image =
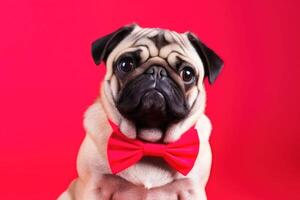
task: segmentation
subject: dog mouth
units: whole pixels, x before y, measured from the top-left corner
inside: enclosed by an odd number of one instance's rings
[[[159,80],[154,80],[149,78],[145,74],[128,83],[122,90],[119,98],[116,104],[117,108],[123,116],[131,121],[139,128],[152,128],[159,129],[164,132],[169,124],[180,120],[187,116],[189,109],[185,100],[185,96],[181,90],[171,79]]]
[[[166,123],[171,119],[168,119],[168,104],[165,97],[163,93],[156,89],[150,89],[143,95],[141,97],[140,101],[138,105],[132,112],[128,113],[129,116],[130,114],[130,118],[134,120],[134,121],[138,127],[150,127],[163,128],[160,124]]]
[[[137,133],[137,139],[147,142],[151,142],[162,143],[165,134],[164,133],[167,127],[168,121],[168,105],[165,97],[163,93],[156,89],[150,89],[142,96],[140,101],[136,109],[129,113],[131,119],[135,122]]]

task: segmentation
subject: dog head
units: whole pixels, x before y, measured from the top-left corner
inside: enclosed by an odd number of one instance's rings
[[[142,28],[135,24],[122,27],[114,32],[95,41],[92,45],[92,55],[95,62],[98,66],[104,60],[107,70],[104,80],[108,86],[103,95],[107,96],[111,96],[110,106],[116,107],[112,112],[118,112],[127,122],[132,124],[139,129],[159,129],[163,133],[167,131],[171,125],[177,124],[190,118],[192,114],[204,108],[205,100],[205,92],[203,86],[203,80],[207,77],[211,84],[215,81],[221,70],[224,62],[210,49],[205,45],[193,34],[188,32],[181,34],[173,31],[156,28]],[[158,138],[162,139],[162,135]]]

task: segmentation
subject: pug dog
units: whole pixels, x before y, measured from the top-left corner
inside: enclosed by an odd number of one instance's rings
[[[152,200],[207,200],[205,188],[210,173],[212,156],[209,141],[211,130],[211,122],[205,114],[206,94],[203,81],[207,77],[210,84],[214,83],[220,73],[224,63],[219,56],[204,44],[192,32],[180,33],[158,28],[142,28],[134,23],[123,27],[99,39],[92,43],[92,57],[97,65],[104,61],[106,68],[106,73],[100,89],[100,96],[86,111],[84,117],[85,138],[80,148],[77,160],[77,166],[78,178],[73,181],[68,188],[58,199],[63,200],[75,199],[80,200]],[[146,156],[127,168],[117,173],[112,173],[108,159],[107,148],[113,129],[112,122],[126,138],[153,144],[171,144],[179,140],[183,134],[193,127],[197,130],[197,138],[200,144],[196,159],[191,170],[184,175],[173,168],[162,158],[150,156]]]

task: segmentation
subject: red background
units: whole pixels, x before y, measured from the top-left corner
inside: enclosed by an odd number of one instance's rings
[[[168,28],[180,31],[190,30],[194,32],[225,60],[225,68],[215,84],[211,86],[207,84],[208,97],[207,112],[213,123],[211,142],[213,151],[213,165],[212,172],[207,188],[209,200],[229,199],[234,200],[274,200],[281,199],[288,200],[299,199],[300,161],[299,125],[300,117],[299,99],[300,69],[299,48],[300,42],[299,1],[257,0],[253,1],[223,0],[169,2],[160,0],[142,1],[114,1],[29,0],[25,1],[1,1],[0,10],[0,146],[0,199],[54,199],[65,190],[72,179],[76,177],[75,162],[78,149],[85,134],[82,127],[82,114],[98,95],[99,83],[104,73],[104,67],[97,68],[93,63],[90,53],[90,45],[93,40],[116,29],[124,24],[136,22],[143,26]]]

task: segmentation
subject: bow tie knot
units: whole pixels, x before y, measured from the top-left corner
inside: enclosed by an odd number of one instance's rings
[[[145,156],[151,156],[160,157],[160,156],[165,154],[166,149],[166,145],[160,144],[148,143],[144,143],[143,148],[143,152]]]

